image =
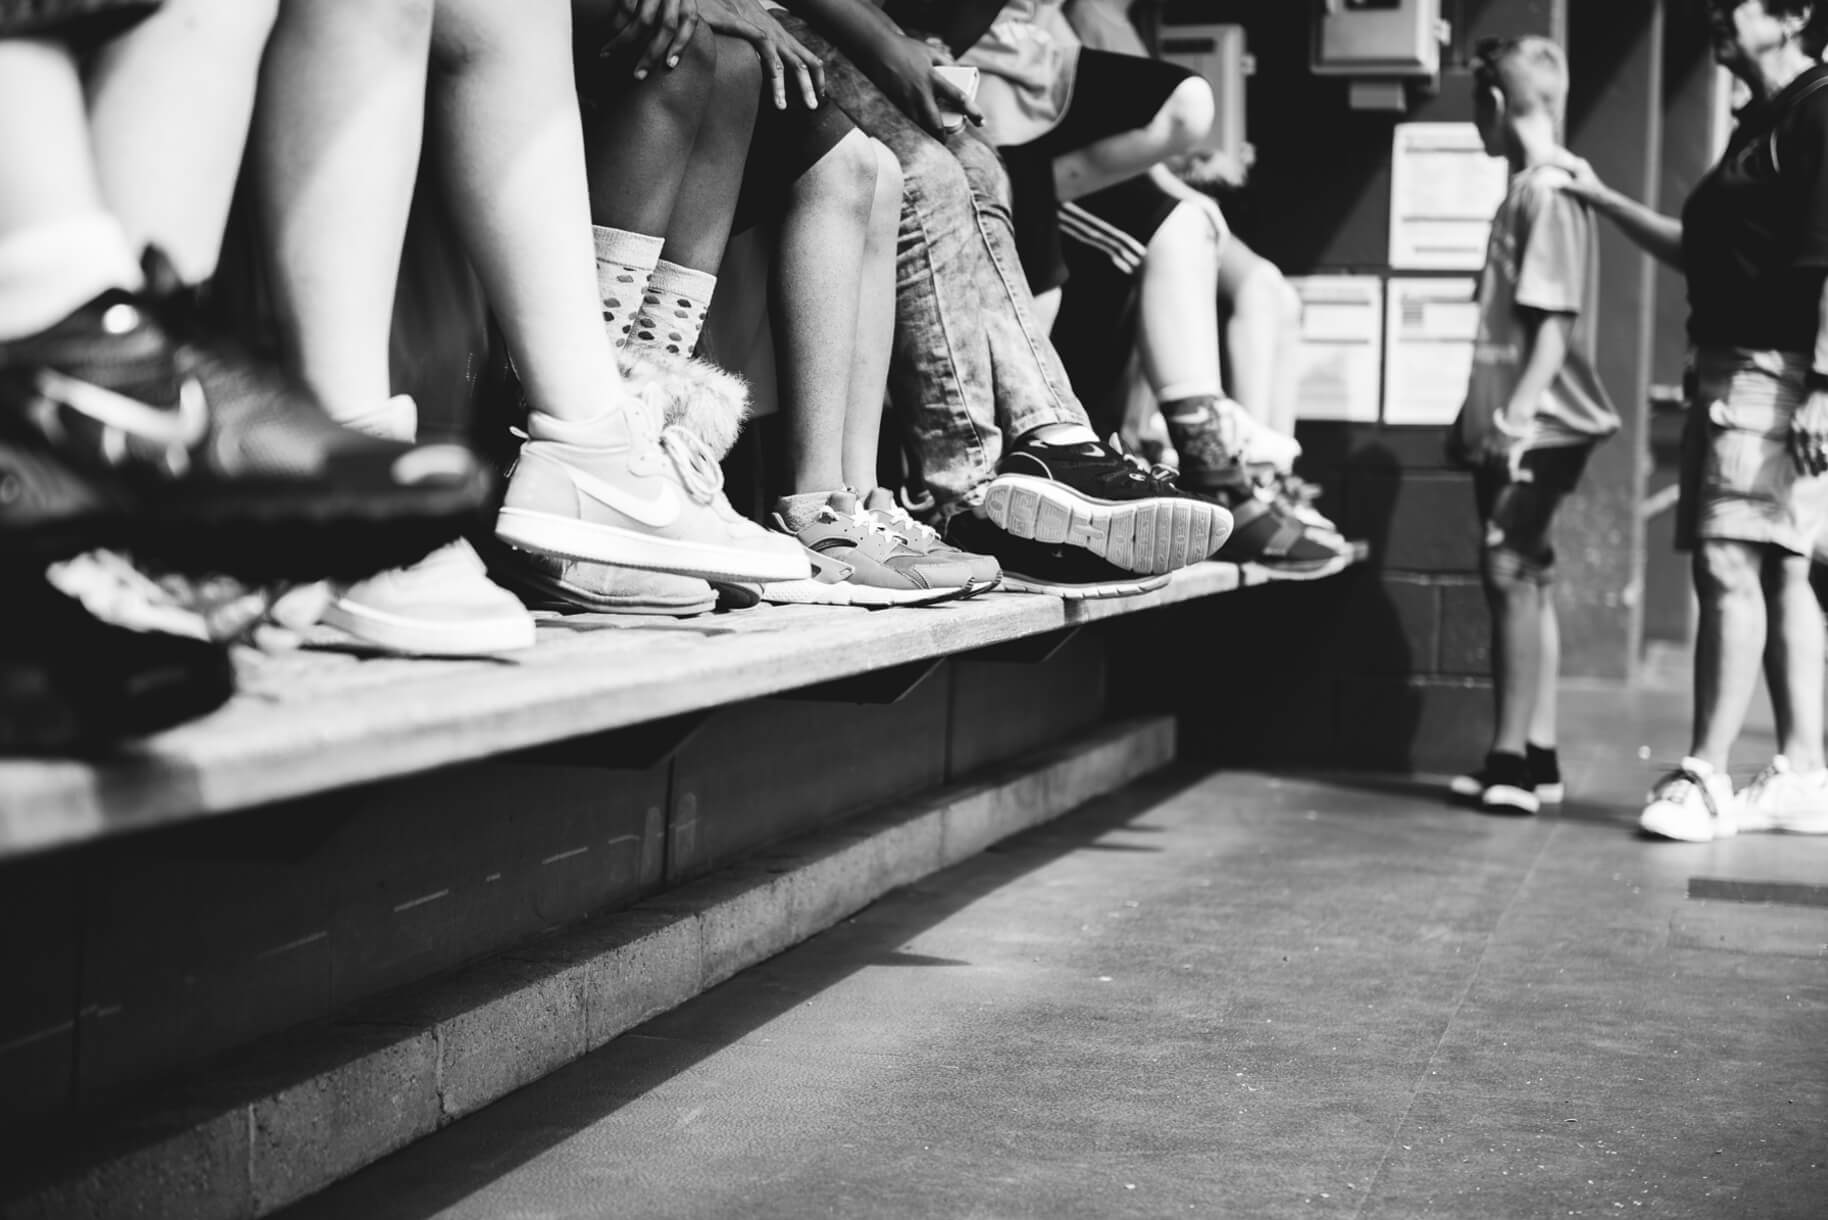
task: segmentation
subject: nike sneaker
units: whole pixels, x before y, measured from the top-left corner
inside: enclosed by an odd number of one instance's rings
[[[719,608],[719,591],[701,578],[561,558],[501,547],[499,554],[491,554],[491,573],[532,609],[574,613],[581,612],[688,617],[709,613]]]
[[[924,555],[964,564],[969,571],[974,593],[987,591],[996,587],[1001,581],[1001,566],[993,556],[973,554],[953,546],[934,528],[914,518],[886,488],[877,487],[863,499],[865,511],[905,545]]]
[[[833,492],[826,503],[803,528],[793,532],[777,514],[774,529],[797,540],[826,573],[849,569],[836,579],[769,583],[763,586],[763,600],[789,604],[809,602],[877,607],[919,605],[954,600],[971,595],[975,590],[971,565],[943,555],[916,550],[886,528],[862,506],[854,492],[844,490]]]
[[[1167,586],[1170,575],[1141,576],[1102,560],[1082,549],[1062,543],[1047,543],[1020,538],[969,512],[959,512],[948,522],[947,539],[971,552],[995,557],[1001,566],[1003,591],[1050,595],[1068,600],[1089,600],[1141,595]]]
[[[336,425],[304,387],[228,344],[205,336],[191,295],[174,287],[163,259],[149,254],[147,292],[106,291],[43,332],[0,344],[0,463],[24,491],[14,504],[0,504],[4,552],[48,561],[100,546],[129,547],[170,569],[230,575],[256,582],[361,577],[421,557],[474,522],[490,492],[489,474],[462,445],[415,445],[371,437]]]
[[[1047,544],[1074,546],[1131,575],[1158,576],[1206,559],[1223,545],[1232,529],[1231,514],[1219,504],[1184,494],[1167,471],[1132,462],[1103,442],[1051,445],[1022,437],[1005,453],[992,479],[983,487],[982,514],[1002,531],[1015,538]]]
[[[348,587],[329,606],[321,620],[365,644],[394,653],[423,656],[474,656],[509,652],[533,647],[536,624],[520,600],[488,578],[482,562],[468,543],[459,539],[410,566],[385,572]]]
[[[796,540],[771,533],[736,513],[722,492],[722,472],[698,438],[680,427],[666,427],[655,440],[635,429],[626,410],[613,415],[595,446],[531,439],[522,444],[496,524],[496,534],[504,543],[536,554],[721,580],[765,582],[806,579],[811,570]]]

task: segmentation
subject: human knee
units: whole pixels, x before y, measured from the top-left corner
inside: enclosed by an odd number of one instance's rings
[[[1203,78],[1189,77],[1176,87],[1158,114],[1157,121],[1173,155],[1190,151],[1210,134],[1215,119],[1216,107],[1211,88]]]
[[[707,115],[707,121],[716,121],[721,114],[749,114],[761,95],[764,77],[760,60],[746,44],[735,38],[719,34],[713,36],[715,59],[715,82],[712,102]]]
[[[1548,546],[1532,552],[1516,546],[1495,527],[1490,527],[1481,554],[1481,571],[1487,587],[1503,598],[1538,590],[1553,582],[1554,553]]]
[[[829,207],[841,208],[847,214],[867,217],[872,210],[876,194],[878,162],[870,140],[862,132],[853,130],[830,149],[802,176],[796,188],[800,193],[816,197]]]
[[[1697,594],[1705,598],[1756,597],[1760,595],[1762,583],[1762,566],[1752,548],[1744,544],[1725,541],[1703,541],[1696,550],[1693,561],[1693,573]]]
[[[866,137],[870,150],[875,162],[875,198],[880,202],[898,203],[903,190],[904,181],[901,166],[891,150],[882,142]]]
[[[936,141],[928,139],[916,142],[900,159],[904,187],[908,195],[918,197],[924,209],[931,211],[969,210],[972,205],[972,187],[965,164]]]
[[[1183,201],[1176,205],[1159,226],[1146,247],[1145,259],[1152,264],[1164,263],[1185,268],[1196,263],[1208,267],[1215,276],[1219,250],[1216,235],[1203,210],[1193,202]]]

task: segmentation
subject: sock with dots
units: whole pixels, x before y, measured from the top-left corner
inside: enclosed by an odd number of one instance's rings
[[[597,279],[604,323],[614,345],[619,349],[628,341],[664,244],[662,238],[609,227],[595,226],[593,232],[596,255]]]
[[[680,266],[663,259],[658,262],[649,281],[629,339],[630,343],[662,350],[670,354],[689,356],[695,350],[717,282],[716,275]]]

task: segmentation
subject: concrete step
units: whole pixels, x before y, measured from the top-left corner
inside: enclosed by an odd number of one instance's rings
[[[971,782],[854,818],[629,909],[591,920],[377,1003],[334,1023],[285,1036],[224,1064],[195,1084],[176,1085],[145,1108],[84,1126],[78,1147],[12,1148],[0,1188],[0,1218],[172,1217],[187,1220],[240,1220],[269,1214],[579,1058],[646,1020],[849,916],[893,889],[912,883],[1170,763],[1177,750],[1173,720],[1152,717],[1111,725]]]

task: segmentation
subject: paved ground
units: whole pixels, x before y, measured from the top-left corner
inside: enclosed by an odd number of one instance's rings
[[[1533,821],[1493,820],[1445,806],[1423,782],[1184,774],[1100,803],[895,897],[312,1201],[294,1217],[678,1217],[1553,1216],[1828,1216],[1828,841],[1753,837],[1703,847],[1642,843],[1630,832],[1638,793],[1681,744],[1681,698],[1654,693],[1570,697],[1571,806]],[[1755,733],[1743,770],[1761,762]]]

